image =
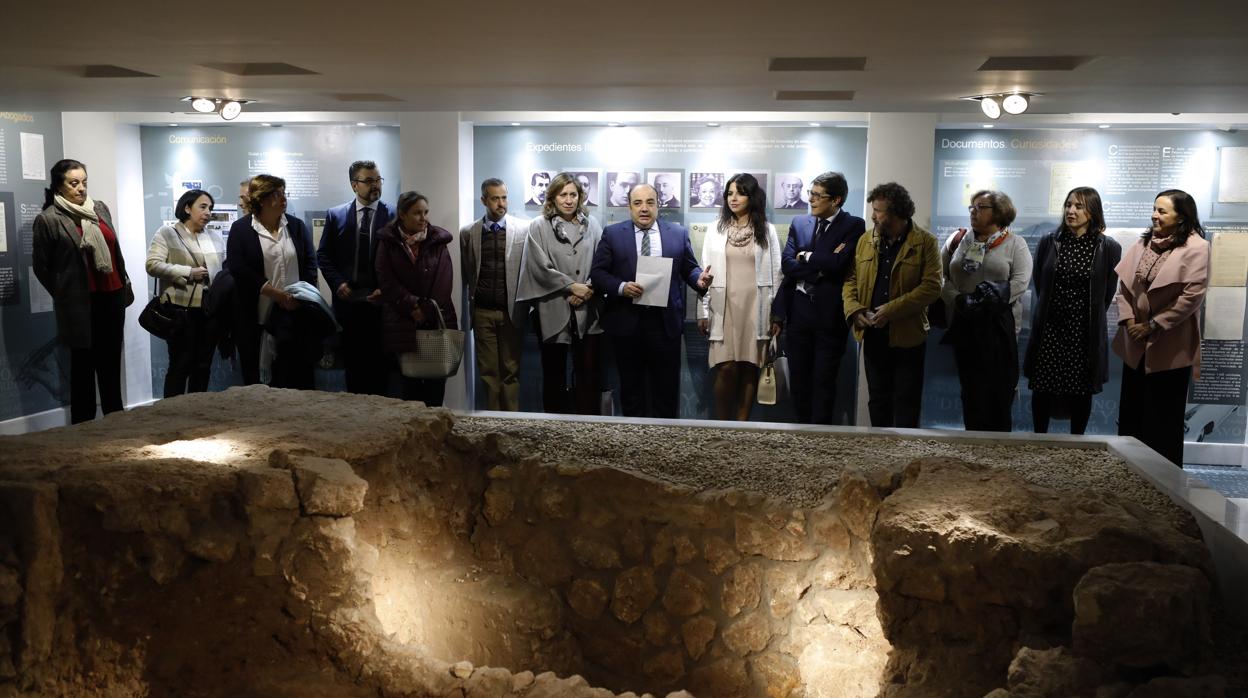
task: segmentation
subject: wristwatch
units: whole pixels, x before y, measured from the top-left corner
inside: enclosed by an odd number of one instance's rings
[[[1158,324],[1155,320],[1150,318],[1148,322],[1148,327],[1149,325],[1150,332],[1157,332],[1160,328]]]

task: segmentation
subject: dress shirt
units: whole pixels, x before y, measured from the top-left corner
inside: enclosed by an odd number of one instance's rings
[[[641,257],[643,234],[649,234],[650,244],[651,256],[662,256],[661,237],[656,221],[648,229],[644,230],[634,223],[635,245],[637,256]],[[622,282],[619,287],[617,293],[622,296],[624,287],[627,282]]]
[[[271,233],[253,215],[252,224],[257,234],[262,252],[264,270],[268,286],[281,290],[300,279],[297,253],[287,229],[287,217],[282,215],[277,233]],[[274,302],[269,296],[261,293],[258,299],[258,314],[261,324],[267,320],[268,313]]]
[[[808,262],[813,252],[813,248],[816,241],[814,235],[817,230],[818,232],[820,222],[827,222],[826,230],[830,230],[832,224],[842,211],[839,208],[835,213],[830,216],[825,218],[817,219],[815,226],[812,231],[811,250],[799,252],[800,261],[804,262]],[[808,282],[800,281],[796,283],[797,290],[808,295],[814,290]]]

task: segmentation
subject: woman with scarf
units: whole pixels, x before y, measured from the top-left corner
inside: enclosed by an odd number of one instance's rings
[[[1182,467],[1184,424],[1188,385],[1194,369],[1199,376],[1201,334],[1198,315],[1206,293],[1209,274],[1210,246],[1205,239],[1194,199],[1185,191],[1170,189],[1156,195],[1150,226],[1139,242],[1128,247],[1117,267],[1119,327],[1113,343],[1114,352],[1124,360],[1118,435],[1135,437],[1177,466]]]
[[[589,279],[594,254],[602,235],[601,223],[586,213],[585,204],[587,194],[574,176],[566,172],[557,174],[551,181],[545,196],[542,215],[530,223],[516,298],[535,306],[543,377],[543,410],[554,413],[600,414],[599,356],[602,330],[599,325],[600,299],[594,295]],[[569,397],[567,383],[567,359],[570,352],[572,357],[573,387]]]
[[[969,208],[971,229],[956,231],[943,246],[942,259],[945,280],[942,295],[952,314],[943,342],[953,345],[960,385],[965,429],[1008,432],[1012,430],[1012,405],[1018,382],[1018,359],[1017,334],[1021,325],[1021,298],[1030,283],[1032,260],[1025,240],[1006,229],[1016,218],[1016,210],[1010,198],[1001,191],[981,190],[973,195]]]
[[[123,409],[120,378],[125,310],[134,298],[109,209],[104,203],[92,200],[87,193],[87,173],[84,163],[63,158],[50,169],[50,185],[45,191],[44,209],[33,221],[33,269],[37,278],[52,297],[56,318],[59,341],[70,350],[70,423],[89,421],[95,418],[97,383],[102,412],[106,414]]]
[[[382,344],[385,351],[397,354],[413,351],[417,340],[416,330],[439,329],[438,312],[448,329],[457,329],[457,318],[452,301],[453,265],[448,247],[453,238],[451,232],[429,223],[429,204],[426,196],[416,191],[408,191],[399,196],[396,206],[396,217],[377,233],[378,244],[375,262],[375,270],[382,303]],[[420,401],[431,407],[443,406],[446,378],[417,378],[403,377],[403,399]]]
[[[1107,309],[1115,294],[1118,278],[1114,269],[1121,257],[1121,246],[1104,233],[1106,227],[1101,199],[1095,188],[1079,187],[1070,191],[1065,199],[1063,223],[1039,242],[1033,265],[1034,292],[1032,302],[1031,330],[1024,357],[1023,372],[1029,379],[1035,433],[1046,433],[1057,403],[1064,402],[1071,419],[1070,434],[1084,434],[1090,417],[1093,394],[1098,393],[1108,378],[1108,344],[1106,322]]]
[[[194,189],[182,194],[175,208],[176,224],[162,226],[153,237],[145,265],[148,274],[159,281],[160,293],[173,304],[187,308],[185,325],[181,334],[166,339],[169,356],[169,362],[164,382],[163,397],[169,397],[189,392],[207,391],[215,343],[208,330],[209,324],[202,306],[211,280],[221,270],[225,252],[225,244],[219,233],[207,228],[215,203],[213,197],[204,190]]]

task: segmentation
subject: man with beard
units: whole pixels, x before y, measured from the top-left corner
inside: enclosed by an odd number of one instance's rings
[[[388,207],[380,201],[383,180],[374,161],[362,160],[350,164],[349,179],[355,198],[351,201],[328,211],[318,250],[317,259],[322,273],[333,294],[333,306],[336,318],[341,327],[340,344],[348,393],[385,394],[388,378],[388,361],[381,347],[381,327],[380,296],[374,270],[376,248],[374,233],[389,221],[392,215]]]

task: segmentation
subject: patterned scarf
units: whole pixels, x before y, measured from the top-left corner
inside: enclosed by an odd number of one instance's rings
[[[974,274],[982,265],[987,252],[1003,243],[1005,239],[1009,234],[1007,230],[999,230],[983,242],[975,241],[973,235],[969,245],[966,250],[962,263],[962,270],[968,274]]]

